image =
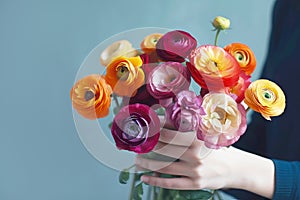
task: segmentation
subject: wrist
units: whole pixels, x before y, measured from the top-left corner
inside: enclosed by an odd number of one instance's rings
[[[249,191],[265,197],[270,198],[273,196],[275,179],[274,176],[274,164],[272,160],[253,154],[237,149],[233,147],[229,147],[230,154],[229,154],[231,162],[229,177],[228,186],[230,188],[241,189]]]

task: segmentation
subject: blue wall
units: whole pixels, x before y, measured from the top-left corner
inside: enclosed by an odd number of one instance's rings
[[[262,66],[266,54],[270,24],[270,15],[274,0],[255,0],[249,1],[225,0],[192,0],[188,1],[172,0],[162,1],[158,0],[146,1],[137,0],[129,1],[119,1],[115,0],[103,1],[92,0],[88,1],[78,0],[68,1],[0,0],[0,7],[0,137],[0,200],[77,200],[126,199],[128,192],[128,186],[119,185],[117,180],[118,172],[108,168],[100,163],[89,154],[80,141],[75,128],[72,115],[69,93],[80,65],[89,52],[99,43],[113,34],[130,29],[151,26],[186,30],[196,37],[200,43],[212,43],[214,35],[211,31],[210,21],[217,15],[222,15],[231,19],[232,29],[220,35],[220,46],[236,41],[242,42],[249,45],[255,53],[258,61],[258,68]],[[254,76],[259,74],[259,68]]]

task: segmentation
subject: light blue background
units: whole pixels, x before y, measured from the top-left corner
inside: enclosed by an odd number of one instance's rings
[[[78,0],[68,1],[0,0],[0,135],[0,200],[84,200],[127,199],[129,187],[118,184],[118,173],[101,164],[88,153],[80,141],[73,122],[69,91],[72,86],[78,69],[85,57],[96,45],[113,34],[130,29],[151,26],[186,30],[196,37],[201,44],[212,43],[214,35],[210,23],[216,15],[222,15],[231,19],[232,29],[220,35],[220,42],[221,46],[237,41],[249,45],[255,53],[258,61],[258,69],[262,66],[266,55],[270,25],[271,10],[274,0],[253,0],[249,1],[227,0],[192,0],[188,1],[172,0],[163,1],[159,0],[145,1],[138,0],[128,1],[100,1],[92,0],[88,1]],[[260,69],[255,72],[254,77],[258,76]]]

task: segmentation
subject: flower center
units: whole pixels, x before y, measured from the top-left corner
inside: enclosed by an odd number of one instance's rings
[[[156,44],[158,41],[158,39],[157,38],[153,38],[152,41],[152,43]]]
[[[275,99],[275,95],[273,91],[268,89],[264,89],[263,92],[263,96],[266,100],[271,101],[273,101]]]
[[[129,75],[129,71],[126,65],[122,65],[118,67],[117,70],[117,75],[118,79],[122,80],[126,80],[127,79]]]
[[[87,92],[86,90],[84,97],[86,101],[89,101],[95,97],[95,95],[92,91],[88,90]]]
[[[239,61],[243,61],[243,59],[244,57],[242,53],[236,53],[236,54],[235,58]]]
[[[125,133],[129,136],[133,138],[134,138],[138,137],[141,131],[141,127],[134,121],[130,121],[127,123],[126,124],[124,128]]]

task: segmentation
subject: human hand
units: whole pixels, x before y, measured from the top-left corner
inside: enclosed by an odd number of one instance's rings
[[[144,182],[151,185],[169,189],[186,190],[210,189],[231,188],[236,188],[251,191],[266,197],[272,197],[274,186],[274,166],[272,161],[240,150],[233,147],[223,148],[216,150],[212,150],[205,147],[202,141],[197,139],[195,132],[189,132],[185,133],[167,129],[162,129],[160,140],[156,147],[153,151],[160,154],[176,158],[178,158],[178,162],[166,162],[153,160],[144,158],[141,155],[137,156],[136,163],[138,167],[160,173],[174,175],[174,178],[166,178],[155,176],[143,175],[140,179]]]

